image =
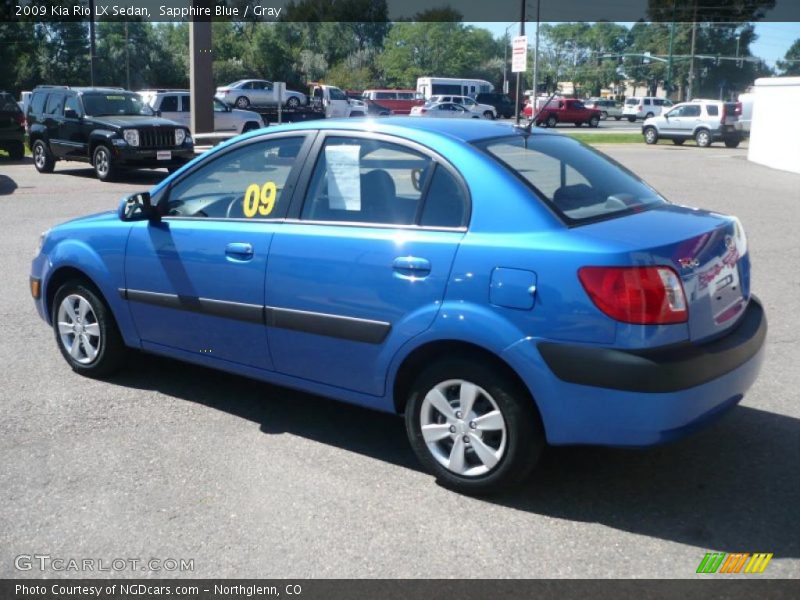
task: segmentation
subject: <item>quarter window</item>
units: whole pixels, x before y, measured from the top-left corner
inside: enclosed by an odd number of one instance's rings
[[[282,218],[289,198],[283,194],[286,183],[298,157],[304,138],[294,137],[261,141],[230,151],[190,174],[174,186],[169,194],[167,216],[210,218]]]
[[[178,112],[178,97],[174,95],[163,96],[160,108],[162,112]]]
[[[462,188],[452,174],[445,167],[437,166],[434,171],[432,180],[425,199],[420,225],[424,226],[437,227],[461,227],[466,225],[467,202]]]
[[[709,116],[718,116],[719,112],[718,110],[718,106],[714,105],[707,105],[706,108],[707,112]]]
[[[430,158],[403,146],[378,140],[355,138],[329,138],[321,150],[305,200],[301,218],[307,220],[409,225],[415,223],[426,173],[431,169],[433,163]]]

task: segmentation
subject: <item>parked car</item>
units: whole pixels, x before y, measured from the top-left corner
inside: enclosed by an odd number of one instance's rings
[[[11,94],[0,91],[0,150],[5,150],[9,155],[12,160],[21,160],[24,156],[25,116],[19,107]]]
[[[465,106],[451,102],[430,102],[422,106],[417,106],[412,108],[409,116],[418,117],[455,118],[481,119],[482,115],[478,113],[468,110]]]
[[[246,109],[251,106],[258,107],[275,107],[280,102],[272,81],[253,79],[245,79],[217,88],[215,97],[228,105],[241,109]],[[288,108],[297,108],[307,103],[307,96],[300,92],[285,89],[284,96],[284,106]]]
[[[739,95],[737,104],[738,118],[737,128],[741,133],[743,137],[749,137],[755,98],[755,93],[749,91]]]
[[[630,97],[626,99],[623,107],[622,116],[631,122],[635,122],[638,119],[645,119],[662,114],[663,110],[669,110],[674,104],[668,99],[647,96],[649,97]]]
[[[426,105],[440,103],[454,103],[462,106],[471,112],[487,119],[495,119],[497,115],[496,109],[492,106],[488,104],[483,104],[478,102],[469,96],[453,95],[433,95],[427,100]]]
[[[154,111],[157,115],[174,121],[188,128],[191,126],[191,93],[186,90],[165,90],[142,90],[137,92]],[[239,134],[261,128],[265,126],[262,116],[256,112],[232,108],[218,99],[213,97],[214,131],[223,133],[228,132]]]
[[[570,98],[556,98],[543,105],[535,117],[535,124],[539,126],[554,127],[559,123],[571,123],[579,127],[585,123],[591,127],[597,127],[601,118],[600,110],[587,108],[581,100]],[[531,102],[527,101],[523,110],[523,115],[529,119],[534,119]]]
[[[421,94],[414,90],[406,89],[372,89],[363,91],[362,98],[369,106],[374,104],[385,108],[389,110],[391,114],[404,115],[410,114],[411,109],[416,106],[421,106],[425,102]]]
[[[567,136],[486,121],[391,118],[298,123],[256,131],[214,148],[150,190],[124,199],[117,210],[63,223],[43,235],[31,268],[30,287],[39,315],[53,327],[56,344],[69,366],[79,374],[101,378],[126,363],[126,347],[158,354],[404,416],[410,442],[420,461],[447,486],[465,493],[490,493],[524,478],[536,464],[544,443],[642,447],[678,438],[736,405],[756,378],[765,353],[766,315],[750,288],[750,255],[742,224],[733,217],[672,204],[617,163]]]
[[[584,102],[584,103],[587,108],[599,110],[601,120],[605,120],[611,117],[618,121],[622,119],[622,104],[614,100],[598,98],[592,98]]]
[[[674,144],[679,145],[690,139],[694,139],[699,147],[707,147],[716,141],[723,141],[726,147],[733,148],[737,147],[741,140],[741,132],[737,129],[736,103],[713,100],[699,100],[678,104],[662,115],[646,119],[642,126],[642,133],[646,144],[656,144],[660,138],[672,140]]]
[[[497,92],[490,92],[477,94],[476,101],[485,105],[490,105],[494,107],[497,116],[504,118],[510,118],[514,116],[515,107],[514,100],[510,98],[508,94]]]
[[[43,173],[52,172],[57,160],[88,162],[92,165],[98,178],[104,181],[114,178],[120,168],[166,168],[174,171],[194,157],[193,141],[188,129],[172,121],[156,117],[150,107],[135,93],[118,88],[72,88],[44,87],[33,90],[28,115],[29,142],[36,170]]]
[[[321,111],[326,118],[353,117],[362,117],[367,116],[367,107],[364,102],[350,98],[339,87],[323,84],[312,84],[310,91],[310,98],[309,103],[311,108]]]

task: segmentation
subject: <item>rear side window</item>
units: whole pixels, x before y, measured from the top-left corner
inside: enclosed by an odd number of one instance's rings
[[[700,116],[701,112],[701,107],[698,105],[685,105],[681,116],[688,117],[693,117]]]
[[[432,227],[461,227],[466,225],[467,209],[467,202],[463,189],[451,173],[446,169],[440,166],[436,166],[430,186],[425,199],[420,225]]]
[[[579,224],[629,214],[666,201],[651,188],[622,166],[604,155],[565,136],[542,136],[530,135],[527,139],[522,135],[480,142],[476,144],[512,172],[522,179],[568,223]]]
[[[51,93],[48,98],[46,105],[45,112],[47,114],[60,114],[63,106],[64,94],[58,93]]]
[[[32,113],[42,113],[44,110],[45,102],[47,98],[47,93],[42,92],[38,93],[34,93],[30,104],[29,111]]]
[[[377,100],[391,100],[395,99],[395,95],[393,93],[385,92],[379,92],[375,94],[375,96]]]
[[[706,110],[709,116],[718,116],[719,113],[718,106],[714,105],[706,105]]]
[[[178,112],[178,97],[174,95],[168,95],[163,97],[161,102],[160,109],[163,112]]]

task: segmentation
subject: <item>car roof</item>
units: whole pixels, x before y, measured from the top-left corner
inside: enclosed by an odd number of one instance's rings
[[[479,119],[454,120],[450,119],[416,119],[403,116],[376,118],[351,118],[316,120],[269,127],[247,135],[260,135],[285,131],[305,131],[310,130],[331,131],[335,130],[348,131],[367,131],[379,134],[394,135],[413,138],[416,133],[432,134],[468,143],[482,139],[515,135],[521,133],[510,123]],[[533,129],[535,135],[545,135],[552,136],[561,134]]]

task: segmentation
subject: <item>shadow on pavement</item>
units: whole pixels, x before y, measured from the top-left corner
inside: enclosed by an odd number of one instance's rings
[[[800,506],[800,420],[740,405],[710,428],[678,443],[642,450],[578,447],[548,447],[531,481],[518,490],[483,500],[518,510],[563,519],[597,523],[620,530],[717,551],[738,552],[773,552],[777,558],[800,558],[800,526],[797,517]],[[403,419],[307,394],[154,356],[136,355],[137,368],[121,372],[110,381],[128,387],[153,390],[220,410],[260,424],[262,431],[269,434],[290,433],[407,468],[421,470],[406,439]]]
[[[168,174],[166,170],[150,170],[143,169],[139,170],[120,170],[113,180],[106,182],[111,185],[118,184],[128,184],[153,185],[158,183],[164,179]],[[94,169],[90,166],[83,168],[60,168],[56,166],[55,174],[83,177],[89,179],[97,179]]]

